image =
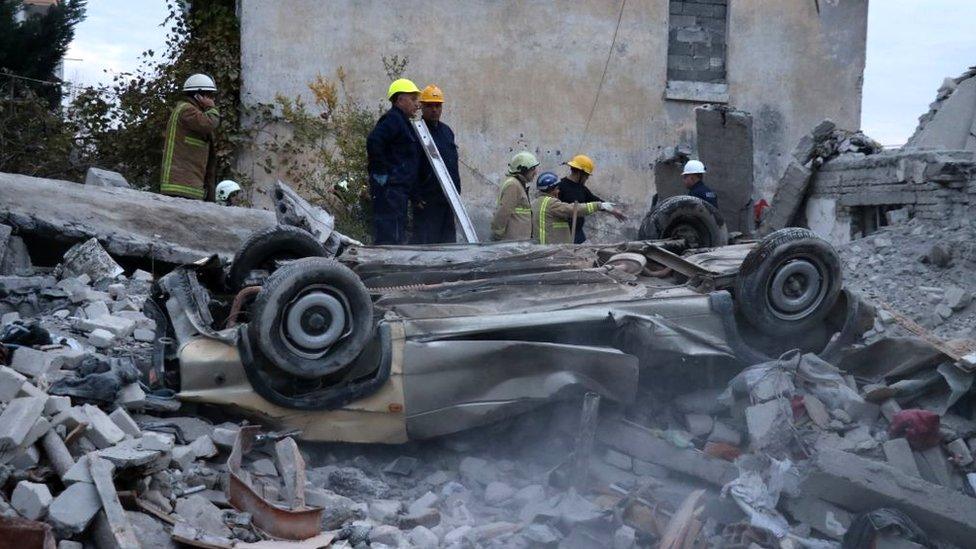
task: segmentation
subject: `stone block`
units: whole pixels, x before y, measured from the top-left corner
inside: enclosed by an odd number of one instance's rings
[[[138,425],[125,410],[126,409],[120,407],[115,409],[109,415],[109,417],[118,428],[126,434],[133,437],[140,437],[142,434],[141,430]]]
[[[42,415],[46,399],[42,397],[24,397],[11,400],[0,416],[0,455],[12,451],[23,444],[39,419]]]
[[[752,449],[757,451],[779,443],[783,438],[791,435],[790,424],[790,419],[787,413],[790,408],[789,402],[784,399],[776,399],[770,401],[750,406],[745,411],[747,425]]]
[[[95,167],[90,167],[86,173],[85,181],[85,185],[105,187],[132,188],[121,173],[116,172]]]
[[[795,520],[809,525],[815,530],[836,540],[841,540],[848,529],[854,517],[852,514],[837,506],[815,497],[802,497],[796,498],[781,498],[781,504],[786,511]]]
[[[217,455],[218,450],[213,441],[209,435],[202,435],[193,441],[190,445],[196,458],[202,458],[204,459],[213,457]]]
[[[903,438],[897,438],[886,441],[883,445],[883,449],[887,462],[904,473],[921,478],[921,476],[914,455],[907,440]]]
[[[94,484],[86,482],[78,482],[71,485],[54,499],[48,510],[47,520],[61,537],[71,537],[84,531],[88,526],[102,507],[102,502]]]
[[[133,337],[136,341],[143,342],[151,342],[155,341],[155,333],[153,330],[145,329],[139,328],[141,329],[135,329],[133,333]]]
[[[65,396],[49,395],[46,401],[43,414],[48,417],[53,417],[71,408],[71,402],[70,397]]]
[[[0,316],[0,326],[5,326],[13,323],[17,321],[21,320],[19,312],[14,311],[12,312],[6,313]]]
[[[33,349],[29,347],[19,347],[14,352],[11,364],[12,369],[25,375],[36,378],[60,369],[62,362],[55,357],[46,352]]]
[[[77,482],[88,483],[94,483],[90,473],[90,467],[88,462],[89,458],[89,453],[78,458],[74,465],[72,465],[62,478],[65,485],[73,484]]]
[[[84,313],[88,319],[96,319],[112,315],[111,314],[108,305],[103,301],[95,301],[90,303],[84,307]]]
[[[128,409],[137,409],[143,407],[146,401],[146,393],[141,387],[139,383],[132,383],[122,387],[116,397],[116,404],[124,407]]]
[[[955,488],[952,473],[952,469],[947,457],[940,445],[921,451],[915,452],[916,460],[922,478],[930,482],[936,483],[949,488]]]
[[[85,404],[83,408],[89,420],[89,426],[85,436],[100,449],[106,448],[119,442],[125,438],[125,432],[117,426],[113,420],[98,407],[90,404]]]
[[[174,447],[171,452],[172,460],[172,465],[178,469],[183,471],[187,471],[195,460],[196,456],[193,451],[192,447],[188,445]]]
[[[25,376],[9,367],[0,365],[0,402],[7,403],[16,397],[20,392],[22,387],[27,380]]]
[[[947,449],[953,457],[954,462],[963,467],[967,466],[973,463],[973,455],[963,439],[957,439],[947,444]]]
[[[106,349],[115,345],[116,337],[111,331],[100,329],[95,329],[88,334],[88,340],[93,346],[99,349]]]
[[[940,537],[960,546],[968,546],[976,536],[976,500],[958,491],[925,481],[907,474],[889,465],[841,451],[821,449],[812,460],[813,470],[799,488],[805,496],[815,496],[856,513],[868,511],[883,507],[894,507],[906,513],[925,531],[938,533]]]
[[[770,210],[763,222],[766,232],[771,232],[791,225],[804,199],[812,177],[812,171],[794,159],[788,165],[783,175],[777,184]]]
[[[99,329],[107,331],[118,337],[127,337],[131,335],[135,328],[136,323],[132,320],[123,317],[111,315],[93,318],[79,319],[77,326],[78,328],[87,332],[92,332]]]
[[[11,504],[21,516],[30,520],[39,520],[45,516],[51,503],[53,498],[48,488],[45,484],[30,482],[25,480],[18,483],[11,497]]]

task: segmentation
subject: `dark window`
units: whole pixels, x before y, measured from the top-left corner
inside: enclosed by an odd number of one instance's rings
[[[727,0],[670,0],[669,33],[667,68],[668,81],[704,82],[709,83],[724,83],[726,79]]]

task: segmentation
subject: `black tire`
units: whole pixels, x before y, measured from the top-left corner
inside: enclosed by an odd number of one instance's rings
[[[760,331],[769,335],[784,335],[806,330],[821,322],[835,304],[842,289],[842,272],[838,255],[831,245],[808,229],[798,228],[786,228],[774,232],[762,239],[743,261],[735,282],[736,306],[747,321]]]
[[[684,238],[689,248],[708,248],[728,245],[728,229],[723,217],[714,206],[696,197],[684,195],[671,197],[661,202],[646,215],[639,229],[638,237],[642,240],[652,240],[676,238]]]
[[[252,319],[248,327],[248,337],[277,368],[301,378],[311,379],[334,373],[353,363],[373,335],[374,329],[372,302],[365,286],[353,271],[333,259],[321,258],[305,258],[285,265],[270,276],[252,306]]]
[[[254,233],[244,243],[235,255],[227,275],[227,286],[233,291],[240,290],[251,271],[259,269],[266,270],[270,273],[274,271],[276,261],[298,259],[306,257],[325,257],[329,255],[323,245],[305,230],[293,226],[277,225]]]

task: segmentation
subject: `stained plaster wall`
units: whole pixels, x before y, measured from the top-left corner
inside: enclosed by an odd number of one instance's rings
[[[626,225],[605,219],[586,224],[592,239],[606,241],[633,236],[655,190],[653,164],[664,148],[680,144],[694,146],[694,102],[666,100],[669,2],[665,0],[626,0],[614,46],[610,48],[622,3],[610,0],[504,1],[474,0],[241,0],[243,102],[271,102],[277,93],[309,96],[307,85],[318,74],[330,76],[343,66],[350,93],[368,105],[383,105],[388,80],[380,57],[398,55],[410,58],[405,75],[421,85],[437,83],[448,97],[444,118],[456,131],[461,159],[462,196],[480,232],[485,232],[508,157],[526,148],[539,155],[543,168],[564,171],[560,164],[581,151],[593,157],[598,167],[589,185],[602,198],[625,204],[632,218]],[[866,27],[867,0],[818,0],[796,0],[728,0],[727,78],[730,103],[754,115],[756,194],[768,198],[796,140],[820,120],[831,117],[840,127],[859,128]],[[266,190],[278,174],[265,174],[245,150],[239,166]],[[267,203],[259,191],[256,202]]]

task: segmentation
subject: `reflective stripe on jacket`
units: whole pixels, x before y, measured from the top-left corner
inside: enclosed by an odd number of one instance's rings
[[[540,244],[564,244],[573,242],[572,225],[572,220],[574,213],[580,219],[599,210],[600,202],[576,203],[565,203],[552,196],[546,195],[535,199],[532,204],[532,210],[533,224],[532,237],[534,241]]]
[[[497,203],[496,210],[491,223],[491,234],[492,240],[526,240],[532,237],[532,211],[525,185],[517,176],[510,175],[503,181]]]
[[[161,169],[160,190],[163,194],[198,199],[212,198],[216,174],[216,159],[212,145],[213,136],[221,117],[215,107],[204,112],[190,102],[180,101],[172,111],[165,131],[163,157]]]

